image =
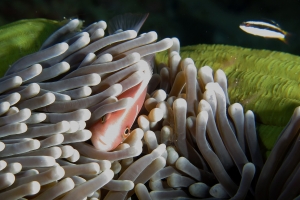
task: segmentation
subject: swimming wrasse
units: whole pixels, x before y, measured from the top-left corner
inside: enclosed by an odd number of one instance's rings
[[[9,66],[15,62],[15,61],[24,56],[36,52],[40,48],[42,44],[50,35],[64,24],[64,22],[60,22],[52,20],[44,19],[25,19],[8,24],[0,27],[0,77],[2,77]]]
[[[273,21],[269,22],[259,21],[247,21],[240,24],[239,28],[241,29],[245,32],[253,35],[262,37],[267,38],[271,38],[278,39],[286,43],[288,43],[287,38],[290,34],[282,29],[281,28],[278,24]]]

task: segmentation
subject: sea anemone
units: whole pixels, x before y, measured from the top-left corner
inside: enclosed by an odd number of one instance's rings
[[[207,65],[197,70],[192,59],[181,59],[179,52],[180,46],[178,38],[164,39],[155,43],[157,35],[154,31],[137,36],[137,31],[131,30],[117,31],[104,38],[105,21],[97,22],[77,33],[80,20],[74,19],[57,31],[45,41],[40,50],[15,62],[1,79],[0,128],[0,180],[0,199],[86,199],[126,199],[135,196],[139,199],[221,198],[244,199],[292,199],[299,195],[299,157],[297,153],[299,146],[299,132],[300,108],[296,108],[291,120],[278,139],[266,162],[264,162],[258,143],[253,112],[249,110],[244,113],[243,106],[237,103],[230,104],[227,89],[227,77],[221,69],[214,72]],[[159,64],[149,83],[146,100],[133,130],[127,138],[113,150],[108,152],[98,150],[90,144],[89,139],[93,136],[88,127],[109,113],[125,109],[131,99],[118,99],[117,97],[143,80],[143,70],[151,64],[149,57],[156,52],[168,49],[169,64]]]
[[[225,73],[221,70],[217,70],[213,76],[213,70],[207,66],[200,68],[198,72],[193,61],[189,58],[181,59],[178,51],[172,51],[172,47],[168,54],[169,60],[167,65],[160,65],[160,76],[164,77],[160,83],[168,95],[167,99],[163,101],[150,97],[144,103],[149,112],[147,120],[147,115],[140,116],[138,120],[140,126],[145,132],[153,131],[153,135],[156,135],[156,144],[165,143],[167,147],[167,163],[165,168],[150,179],[149,186],[152,191],[148,194],[154,199],[161,198],[189,197],[206,198],[259,199],[294,199],[300,192],[298,185],[299,158],[295,155],[299,139],[299,107],[296,108],[289,123],[278,139],[266,162],[264,162],[260,149],[256,132],[254,115],[252,111],[244,111],[242,105],[237,103],[230,104],[227,92],[227,81]],[[157,108],[161,110],[163,118],[160,122],[155,122],[151,127],[150,113]],[[175,46],[179,46],[178,40],[173,40]],[[158,90],[151,93],[156,96]],[[145,140],[147,145],[147,139],[145,134]]]

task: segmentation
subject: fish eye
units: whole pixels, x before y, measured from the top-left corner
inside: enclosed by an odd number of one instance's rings
[[[126,136],[130,133],[130,129],[131,128],[127,127],[126,128],[124,131],[124,135],[126,135]]]

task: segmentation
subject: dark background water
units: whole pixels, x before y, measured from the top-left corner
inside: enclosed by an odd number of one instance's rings
[[[125,0],[121,1],[107,0],[87,0],[81,1],[69,0],[53,1],[31,0],[0,0],[0,26],[20,19],[37,18],[45,18],[57,20],[62,20],[64,17],[69,18],[79,18],[85,20],[85,25],[99,20],[103,20],[107,21],[116,15],[124,13],[150,13],[149,17],[141,31],[146,31],[155,30],[158,34],[160,38],[169,37],[178,37],[182,46],[204,43],[207,44],[226,44],[261,49],[267,49],[287,52],[300,55],[300,0],[294,0],[277,1],[271,0]],[[244,32],[239,29],[239,24],[244,21],[251,20],[261,20],[266,19],[273,20],[280,24],[283,30],[293,33],[288,45],[276,39],[267,39],[251,35]]]

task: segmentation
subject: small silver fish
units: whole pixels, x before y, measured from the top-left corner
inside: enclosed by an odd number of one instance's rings
[[[240,29],[241,29],[247,33],[258,36],[268,38],[273,38],[278,39],[286,43],[287,43],[287,37],[289,34],[289,33],[281,29],[280,26],[272,21],[272,23],[265,22],[261,21],[246,21],[239,25]]]

